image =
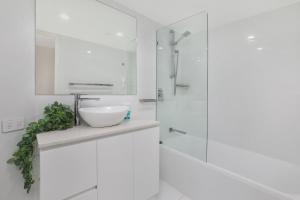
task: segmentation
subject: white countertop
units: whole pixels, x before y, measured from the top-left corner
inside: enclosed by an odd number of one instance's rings
[[[86,141],[101,138],[130,132],[159,126],[159,122],[152,120],[132,120],[127,122],[123,122],[122,124],[110,127],[100,128],[94,128],[87,126],[80,126],[60,131],[55,131],[43,133],[37,135],[37,141],[39,150],[44,150],[50,148]]]

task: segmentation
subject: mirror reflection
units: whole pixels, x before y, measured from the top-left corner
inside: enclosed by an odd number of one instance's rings
[[[81,93],[86,94],[136,94],[136,73],[137,69],[136,60],[136,20],[135,18],[108,6],[95,0],[36,0],[36,93],[42,95]]]

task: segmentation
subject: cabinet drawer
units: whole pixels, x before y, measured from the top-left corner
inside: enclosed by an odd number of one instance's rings
[[[40,196],[41,200],[61,200],[70,197],[74,195],[92,188],[97,185],[97,172],[96,141],[91,141],[67,146],[48,150],[40,152]]]

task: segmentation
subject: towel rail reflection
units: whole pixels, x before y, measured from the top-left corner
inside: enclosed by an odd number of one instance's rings
[[[70,81],[69,86],[98,86],[113,87],[114,85],[115,84],[100,83],[81,83],[71,82]]]

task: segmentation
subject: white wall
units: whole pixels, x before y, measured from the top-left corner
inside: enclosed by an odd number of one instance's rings
[[[0,70],[0,89],[1,93],[0,104],[0,119],[6,118],[25,117],[27,122],[31,121],[39,117],[42,111],[43,106],[56,100],[66,103],[72,104],[74,98],[61,96],[35,96],[34,80],[35,68],[34,64],[35,58],[34,46],[35,42],[34,15],[35,10],[34,5],[34,0],[2,0],[0,8]],[[132,103],[133,114],[133,118],[155,119],[155,104],[145,105],[138,103],[138,97],[155,97],[155,30],[159,25],[143,17],[138,15],[138,34],[139,40],[137,60],[139,78],[138,96],[103,96],[104,100],[100,103],[105,104],[111,103],[116,104],[127,102]],[[16,144],[21,137],[22,131],[6,134],[0,133],[0,200],[37,200],[37,190],[34,188],[31,194],[27,195],[23,189],[23,181],[19,171],[12,166],[7,165],[5,162],[16,149]],[[104,1],[113,5],[117,6],[109,1]],[[126,10],[125,8],[119,6],[118,8]],[[135,13],[128,11],[131,14],[136,15]]]
[[[224,143],[300,165],[300,94],[299,90],[300,82],[300,38],[300,3],[291,6],[270,12],[224,26],[209,32],[209,51],[210,56],[209,61],[209,138]],[[246,38],[250,35],[256,35],[256,40],[251,42]],[[264,49],[259,51],[259,46]]]

